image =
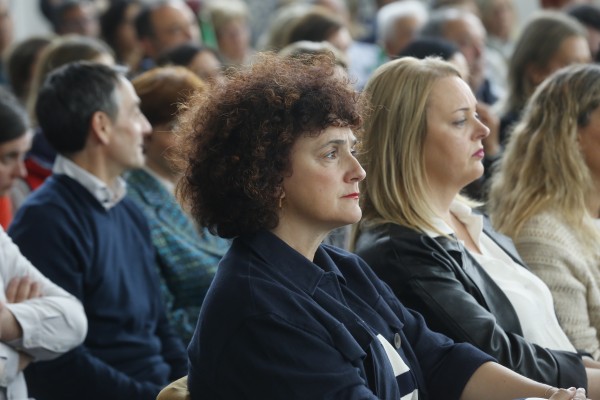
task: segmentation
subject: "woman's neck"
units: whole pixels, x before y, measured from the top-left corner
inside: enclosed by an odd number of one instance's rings
[[[434,213],[448,225],[459,240],[461,240],[470,251],[481,254],[481,251],[478,246],[473,240],[470,235],[465,224],[455,215],[451,211],[451,206],[453,202],[458,194],[458,192],[454,190],[441,190],[437,191],[431,191],[430,194],[431,203]]]
[[[449,225],[452,226],[452,215],[450,211],[451,204],[457,196],[458,192],[446,188],[438,189],[430,188],[428,195],[433,212],[440,218]]]
[[[146,167],[149,169],[155,174],[165,180],[175,184],[177,183],[179,176],[171,170],[164,169],[160,164],[155,162],[150,158],[146,158]]]
[[[277,236],[287,244],[311,261],[313,261],[317,249],[328,234],[325,232],[320,232],[314,229],[309,229],[303,226],[301,227],[296,224],[291,224],[281,220],[280,221],[279,225],[270,231]]]

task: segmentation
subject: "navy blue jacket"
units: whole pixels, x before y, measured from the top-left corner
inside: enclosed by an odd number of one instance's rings
[[[189,387],[192,399],[398,399],[418,389],[420,399],[458,399],[471,375],[484,363],[493,359],[468,344],[456,344],[446,337],[429,330],[420,315],[403,307],[391,291],[360,258],[342,250],[324,245],[318,249],[313,263],[269,232],[261,232],[255,235],[235,239],[231,249],[222,260],[202,307],[196,332],[189,347]],[[400,367],[392,368],[378,334],[389,343],[387,349],[400,355],[402,362]]]

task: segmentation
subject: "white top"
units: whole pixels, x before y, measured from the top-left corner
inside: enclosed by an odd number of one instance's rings
[[[0,342],[0,388],[0,400],[20,400],[27,399],[27,392],[23,373],[18,371],[19,355],[17,349],[30,355],[36,361],[53,359],[82,343],[87,333],[87,320],[83,307],[77,299],[42,275],[21,253],[4,230],[0,228],[0,283],[4,290],[0,290],[0,303],[4,304],[13,314],[22,327],[23,338],[8,343]],[[24,301],[20,303],[6,303],[5,291],[12,278],[28,276],[31,280],[40,284],[41,297]]]
[[[72,161],[58,154],[53,165],[53,173],[66,175],[75,180],[87,189],[101,204],[107,210],[113,207],[126,196],[126,183],[120,176],[115,183],[115,187],[111,188],[97,177],[79,166]]]
[[[478,247],[482,254],[474,253],[467,249],[470,253],[506,295],[516,312],[523,331],[523,337],[531,342],[550,349],[577,352],[560,326],[555,313],[552,295],[546,284],[529,270],[514,262],[510,256],[483,232],[483,219],[482,215],[472,214],[471,208],[455,200],[451,206],[450,210],[455,217],[464,224],[472,240]],[[435,225],[441,231],[448,234],[454,234],[451,228],[439,218]]]

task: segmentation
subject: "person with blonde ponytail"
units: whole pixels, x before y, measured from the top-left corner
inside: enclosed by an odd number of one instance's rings
[[[492,185],[489,207],[494,225],[500,231],[511,237],[526,263],[549,287],[552,292],[559,322],[575,346],[593,355],[595,359],[600,359],[600,231],[598,222],[600,204],[600,65],[580,65],[565,68],[554,74],[538,88],[528,103],[520,123],[516,126]]]

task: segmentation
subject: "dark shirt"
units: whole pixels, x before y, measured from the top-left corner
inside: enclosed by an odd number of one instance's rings
[[[162,304],[155,262],[155,254],[145,217],[132,201],[126,198],[107,211],[93,195],[76,181],[64,175],[54,175],[32,194],[19,210],[9,233],[22,252],[44,275],[79,299],[83,304],[88,320],[89,329],[84,344],[53,361],[33,363],[25,371],[29,394],[37,399],[137,400],[154,399],[163,385],[186,374],[185,348],[169,325]]]
[[[360,258],[343,250],[325,245],[320,246],[312,263],[270,232],[261,232],[254,235],[235,239],[231,248],[222,260],[202,307],[196,332],[188,349],[190,365],[188,383],[192,399],[398,399],[417,390],[421,399],[458,399],[471,376],[482,364],[493,359],[468,344],[456,344],[446,337],[429,330],[420,315],[403,307],[387,286],[381,282]],[[400,365],[394,369],[386,354],[386,349],[401,359]]]

